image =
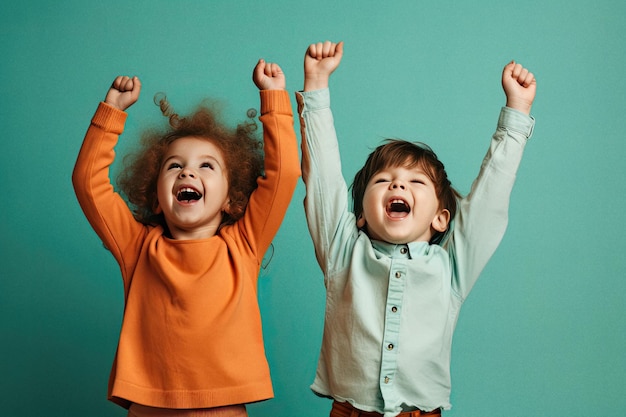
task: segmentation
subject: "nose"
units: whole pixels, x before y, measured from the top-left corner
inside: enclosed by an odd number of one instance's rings
[[[390,184],[390,189],[399,189],[404,190],[405,188],[405,186],[403,182],[398,180],[393,180]]]
[[[183,168],[179,174],[179,178],[185,178],[189,177],[191,178],[195,178],[196,174],[190,169],[186,167],[184,168]]]

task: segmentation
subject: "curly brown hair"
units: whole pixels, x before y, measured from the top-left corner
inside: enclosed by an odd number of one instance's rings
[[[234,223],[243,216],[251,194],[257,187],[257,178],[263,174],[263,160],[262,143],[256,135],[257,125],[254,120],[257,112],[253,109],[248,111],[249,120],[240,123],[234,128],[227,126],[220,117],[220,112],[215,103],[203,102],[188,116],[182,117],[175,113],[164,95],[158,93],[155,97],[155,104],[159,105],[162,113],[170,121],[165,129],[147,131],[142,135],[138,150],[127,155],[122,162],[124,166],[117,179],[117,184],[122,194],[126,197],[137,220],[145,225],[159,225],[168,230],[163,214],[158,212],[157,183],[164,156],[170,144],[179,138],[190,137],[206,139],[218,147],[223,154],[229,186],[229,211],[224,213],[220,227]]]
[[[448,209],[452,220],[457,212],[457,199],[462,197],[452,186],[447,176],[444,165],[428,145],[418,142],[413,142],[397,139],[388,139],[370,154],[365,164],[356,174],[352,186],[353,210],[357,220],[363,213],[363,199],[367,185],[372,177],[380,171],[388,167],[403,166],[410,168],[418,166],[423,169],[435,186],[435,191],[440,204],[439,209]],[[438,232],[431,239],[430,244],[439,243],[446,232]]]

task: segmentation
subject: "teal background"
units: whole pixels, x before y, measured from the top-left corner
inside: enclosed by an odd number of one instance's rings
[[[125,416],[124,410],[106,401],[106,386],[122,316],[122,287],[117,265],[88,225],[74,197],[69,176],[91,116],[117,74],[139,75],[144,83],[140,101],[133,107],[117,154],[123,154],[143,129],[162,121],[151,97],[162,90],[181,112],[207,96],[222,99],[228,119],[241,120],[249,107],[258,107],[258,93],[251,80],[252,68],[259,57],[282,64],[291,93],[303,87],[302,60],[307,44],[326,39],[346,41],[344,60],[330,82],[345,176],[350,180],[372,148],[385,136],[427,141],[445,162],[452,182],[466,194],[490,140],[504,96],[499,85],[502,66],[513,58],[530,68],[538,78],[538,95],[532,111],[537,120],[534,136],[527,149],[512,198],[509,231],[462,310],[453,345],[453,409],[445,416],[624,416],[626,406],[625,237],[621,213],[624,201],[626,18],[626,2],[609,0],[451,1],[198,1],[105,1],[4,1],[0,15],[0,176],[3,196],[0,201],[0,416]],[[308,388],[314,376],[323,322],[324,290],[303,215],[304,188],[301,181],[276,241],[273,256],[260,281],[259,295],[276,398],[249,407],[250,417],[328,416],[330,401],[315,397]]]

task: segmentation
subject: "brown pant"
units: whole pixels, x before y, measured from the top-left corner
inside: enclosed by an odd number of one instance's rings
[[[201,409],[169,409],[149,407],[138,404],[132,404],[128,412],[128,417],[246,417],[248,416],[245,405],[237,405],[221,407]]]
[[[330,417],[383,417],[382,413],[362,411],[355,408],[348,402],[342,402],[334,401],[330,415]],[[415,417],[422,416],[441,417],[441,409],[437,409],[429,412],[425,412],[420,410],[400,413],[397,417]]]

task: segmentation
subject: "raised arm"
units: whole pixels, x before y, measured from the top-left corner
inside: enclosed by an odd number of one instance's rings
[[[304,66],[304,91],[312,91],[327,88],[330,76],[340,64],[343,54],[343,42],[333,43],[328,41],[311,44],[305,53]]]
[[[507,98],[506,107],[502,108],[494,135],[477,177],[473,183],[469,194],[459,202],[459,209],[456,216],[451,245],[456,265],[453,285],[457,294],[463,299],[466,297],[486,264],[498,247],[507,227],[510,196],[527,141],[531,137],[534,126],[534,119],[529,115],[536,91],[536,82],[533,74],[519,64],[511,62],[504,67],[502,75],[502,85]]]
[[[256,252],[260,260],[277,232],[287,210],[300,175],[297,141],[294,128],[292,108],[288,93],[285,89],[285,76],[278,64],[265,62],[262,58],[253,69],[252,79],[259,90],[261,101],[261,111],[260,120],[263,126],[264,175],[257,180],[258,186],[251,196],[243,218],[239,221],[248,240],[255,243]]]
[[[114,148],[123,130],[127,115],[124,111],[138,100],[141,87],[140,80],[136,77],[118,76],[107,91],[105,101],[100,103],[87,131],[73,171],[72,180],[77,198],[85,215],[94,229],[105,245],[112,253],[121,265],[132,265],[132,262],[125,262],[123,257],[129,247],[140,240],[135,238],[138,233],[143,233],[144,227],[135,220],[125,201],[115,192],[109,177],[109,169],[115,158]],[[129,269],[123,269],[124,278],[128,277]]]
[[[308,226],[315,248],[315,253],[319,264],[327,277],[337,268],[343,268],[342,260],[350,258],[347,254],[354,247],[350,242],[358,237],[358,230],[353,213],[349,209],[349,197],[348,188],[343,176],[337,137],[330,105],[330,93],[328,87],[329,77],[338,66],[343,54],[343,42],[335,43],[328,42],[311,44],[306,50],[304,58],[304,90],[296,93],[300,121],[302,141],[302,173],[306,188],[306,195],[304,203]]]

